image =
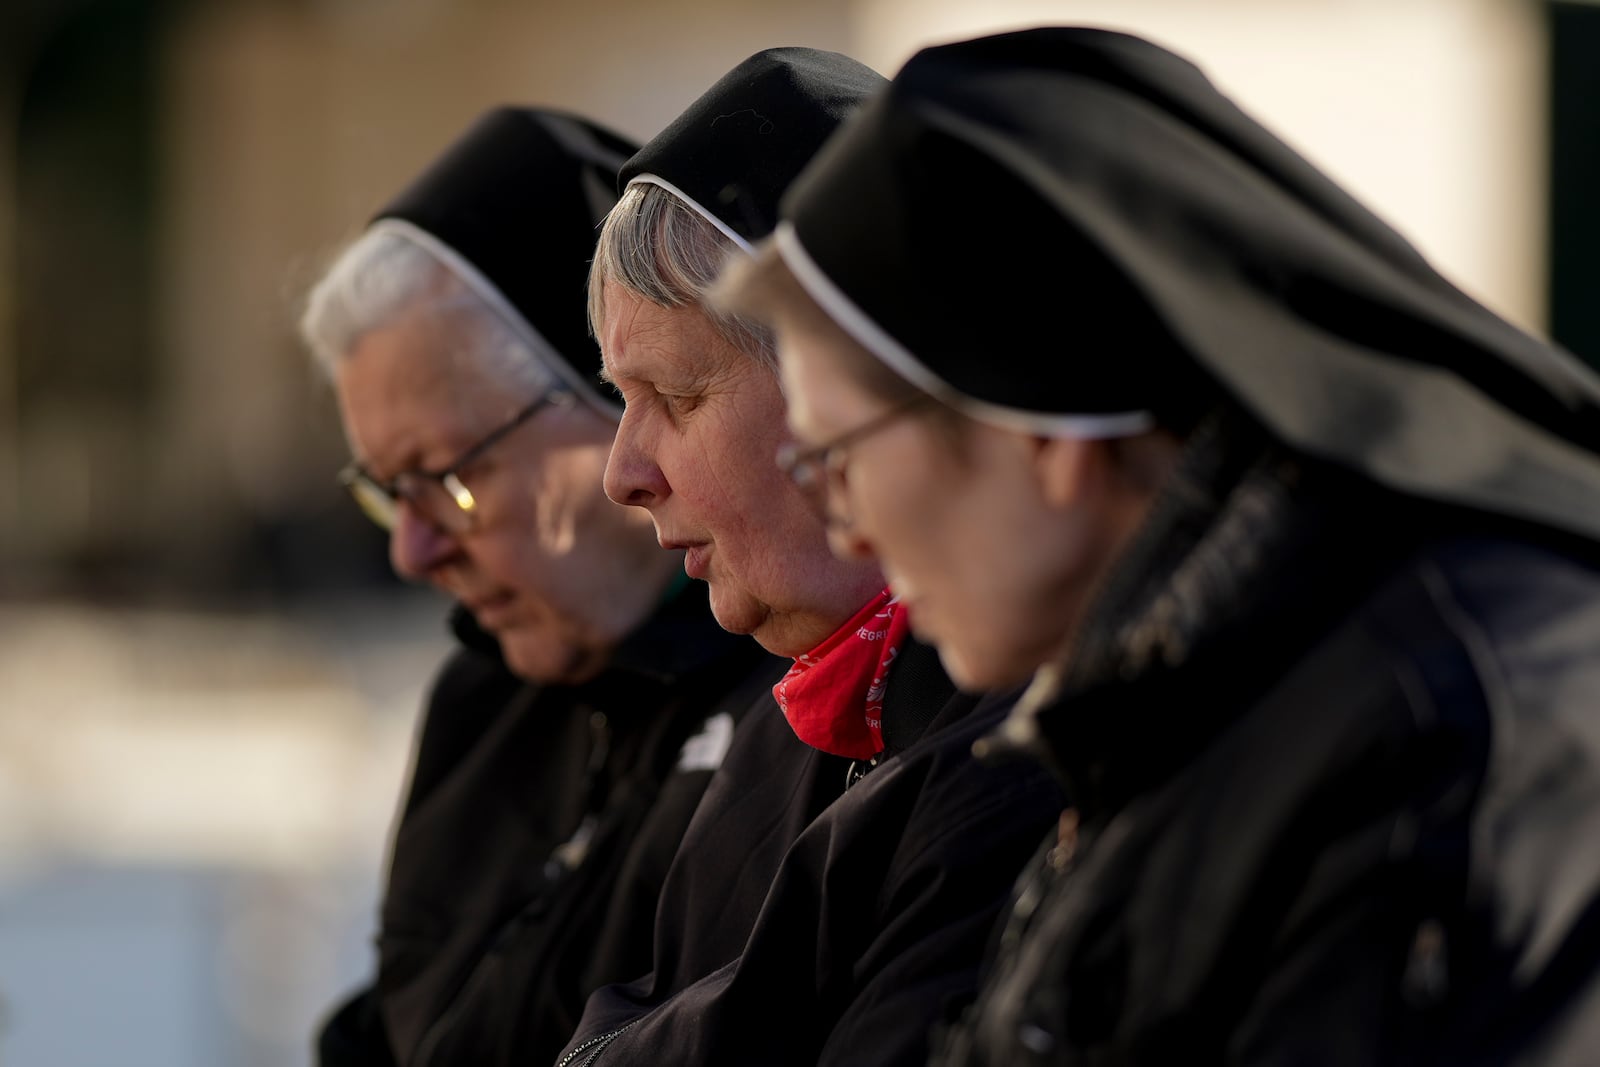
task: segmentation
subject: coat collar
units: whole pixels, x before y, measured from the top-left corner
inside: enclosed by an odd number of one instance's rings
[[[1040,671],[1003,726],[980,745],[981,754],[1023,750],[1050,766],[1065,782],[1076,804],[1088,808],[1109,803],[1170,772],[1250,704],[1305,648],[1421,542],[1429,511],[1326,464],[1304,459],[1274,444],[1259,426],[1234,408],[1207,418],[1190,438],[1177,470],[1160,494],[1143,526],[1102,583],[1069,649]]]

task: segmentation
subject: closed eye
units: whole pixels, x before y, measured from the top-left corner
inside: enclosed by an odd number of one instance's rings
[[[700,394],[679,394],[660,392],[659,395],[671,414],[675,417],[686,415],[690,413],[698,407],[703,398]]]
[[[612,379],[607,375],[602,374],[603,380],[608,384],[620,403],[626,408],[630,403],[640,401],[648,387],[632,383],[625,385]]]
[[[675,420],[694,411],[703,400],[703,394],[699,392],[668,391],[662,386],[653,382],[625,379],[621,382],[610,379],[609,375],[602,375],[615,391],[625,408],[632,406],[643,407],[654,401],[658,401],[669,417]]]

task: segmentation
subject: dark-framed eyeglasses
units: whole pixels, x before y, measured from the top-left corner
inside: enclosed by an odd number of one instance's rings
[[[339,474],[339,478],[368,518],[385,530],[392,531],[398,523],[401,501],[408,502],[425,519],[443,531],[453,534],[469,533],[475,522],[477,500],[460,477],[461,472],[509,434],[547,406],[571,403],[571,389],[558,385],[543,393],[463,452],[449,466],[437,471],[403,471],[386,482],[377,480],[358,463],[350,463]]]
[[[878,415],[822,444],[802,448],[798,442],[788,442],[779,448],[775,459],[779,470],[803,492],[819,515],[827,524],[842,527],[849,525],[849,518],[829,508],[830,491],[844,489],[848,449],[890,425],[903,416],[931,401],[929,394],[918,392],[893,405]]]

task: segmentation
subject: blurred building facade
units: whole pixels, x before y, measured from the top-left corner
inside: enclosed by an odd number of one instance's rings
[[[10,8],[0,109],[0,595],[72,590],[115,596],[319,588],[384,581],[382,550],[341,501],[329,475],[343,457],[331,403],[293,337],[297,298],[329,254],[396,187],[487,105],[506,100],[566,106],[646,137],[739,57],[774,42],[842,49],[889,73],[918,45],[999,28],[1068,21],[1134,29],[1192,56],[1238,99],[1383,213],[1471,293],[1535,332],[1557,327],[1580,352],[1597,337],[1582,295],[1596,282],[1594,220],[1579,218],[1590,173],[1595,164],[1551,136],[1558,103],[1581,113],[1564,121],[1593,133],[1590,62],[1600,9],[1545,0],[1145,0],[822,0],[540,0],[23,0]],[[1556,291],[1578,312],[1551,309]]]

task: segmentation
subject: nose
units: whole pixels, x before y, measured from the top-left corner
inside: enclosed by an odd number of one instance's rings
[[[459,545],[456,537],[424,517],[408,501],[401,501],[389,542],[391,564],[396,573],[407,580],[424,581],[458,551]]]
[[[609,499],[618,504],[650,508],[670,495],[670,487],[654,456],[648,440],[633,410],[625,410],[614,439],[604,474],[604,489]]]

